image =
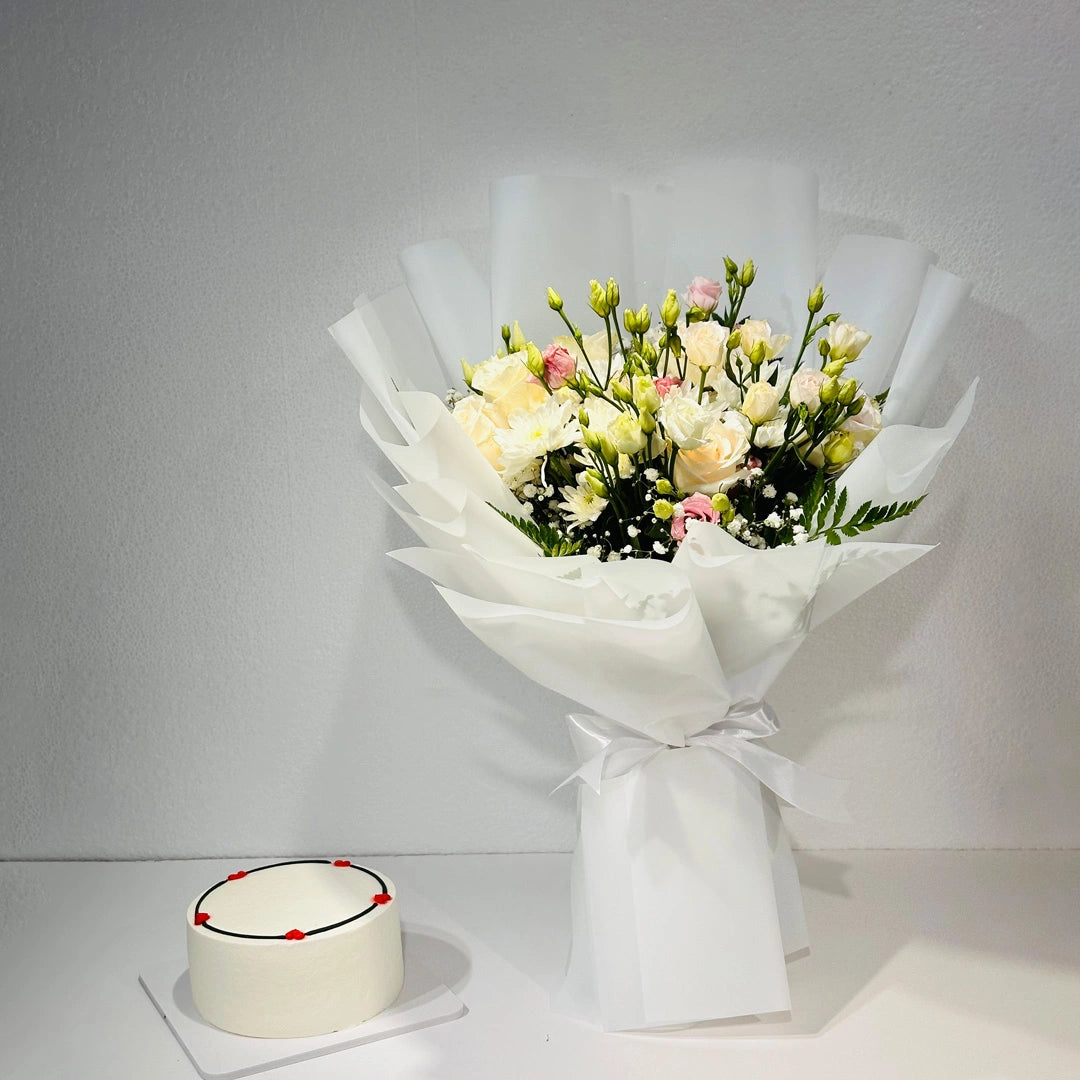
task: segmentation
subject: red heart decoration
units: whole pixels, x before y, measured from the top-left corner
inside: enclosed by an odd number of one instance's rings
[[[303,940],[306,936],[304,932],[298,929],[292,929],[283,936],[288,940]]]
[[[210,917],[210,914],[205,912],[196,912],[194,916],[194,925],[198,926],[209,921]]]
[[[247,876],[247,872],[242,870],[229,874],[227,880],[232,881],[241,879]]]
[[[344,859],[338,859],[333,862],[333,867],[349,867],[351,864],[350,860]]]
[[[375,895],[371,898],[374,903],[381,905],[389,903],[393,898],[387,893],[380,893]]]

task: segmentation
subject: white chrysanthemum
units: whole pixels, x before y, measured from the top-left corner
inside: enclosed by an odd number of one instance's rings
[[[569,528],[579,528],[589,524],[596,520],[608,504],[608,499],[599,496],[589,484],[580,484],[576,487],[566,487],[562,489],[563,501],[559,502],[559,507],[563,512]]]
[[[501,449],[504,472],[515,472],[554,451],[570,445],[580,434],[572,404],[549,397],[537,408],[530,410],[516,410],[508,416],[508,429],[495,432],[495,439]]]

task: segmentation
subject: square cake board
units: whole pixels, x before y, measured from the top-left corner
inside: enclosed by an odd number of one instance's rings
[[[231,1080],[456,1019],[467,1011],[460,998],[428,972],[421,962],[406,955],[403,989],[393,1005],[363,1024],[324,1035],[305,1038],[263,1039],[230,1034],[209,1024],[198,1014],[192,999],[186,957],[144,965],[138,980],[200,1076],[207,1080]]]

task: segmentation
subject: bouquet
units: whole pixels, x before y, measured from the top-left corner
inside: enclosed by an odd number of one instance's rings
[[[807,298],[808,317],[793,364],[784,367],[782,357],[791,335],[774,333],[768,321],[741,316],[756,270],[750,258],[741,266],[725,256],[726,303],[720,310],[725,284],[695,275],[684,297],[685,314],[673,289],[659,308],[662,329],[654,331],[648,305],[618,313],[620,290],[617,281],[590,281],[588,304],[604,327],[587,338],[567,316],[562,297],[549,286],[547,303],[565,321],[567,333],[542,349],[526,339],[518,323],[502,326],[503,349],[477,366],[462,362],[469,395],[453,395],[453,415],[521,503],[522,516],[504,515],[548,557],[584,552],[610,562],[626,557],[672,559],[692,520],[720,526],[744,545],[760,549],[807,543],[819,537],[833,545],[909,514],[922,499],[875,506],[868,500],[847,514],[847,493],[834,481],[880,431],[887,390],[871,397],[848,372],[872,336],[833,313],[820,317],[826,296],[820,283]],[[818,367],[806,362],[808,348]]]
[[[846,237],[817,285],[816,182],[800,170],[748,167],[678,176],[668,189],[627,195],[598,182],[519,176],[492,185],[491,283],[483,280],[458,246],[442,241],[403,253],[407,287],[357,306],[331,330],[362,376],[361,423],[405,481],[394,487],[372,482],[424,544],[392,555],[429,576],[466,628],[525,674],[591,710],[569,717],[578,768],[579,833],[572,866],[572,942],[558,1007],[610,1030],[660,1027],[789,1009],[785,957],[808,946],[797,876],[779,804],[844,821],[841,787],[762,745],[779,727],[764,694],[808,632],[860,595],[930,549],[889,539],[898,522],[915,509],[973,407],[974,384],[941,429],[917,427],[942,364],[941,340],[967,289],[915,245],[877,237]],[[592,267],[614,269],[582,286],[580,308],[599,320],[586,333],[555,288],[588,280]]]

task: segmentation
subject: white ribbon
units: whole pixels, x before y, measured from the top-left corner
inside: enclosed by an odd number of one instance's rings
[[[816,773],[758,744],[756,740],[771,736],[779,730],[775,713],[765,701],[740,702],[732,706],[721,720],[687,739],[684,748],[663,743],[609,719],[593,715],[569,714],[571,736],[582,765],[555,790],[577,779],[587,784],[599,794],[601,781],[626,775],[642,767],[655,756],[668,751],[700,746],[707,747],[727,756],[751,773],[758,781],[784,801],[813,816],[840,822],[851,822],[844,804],[846,782]]]

